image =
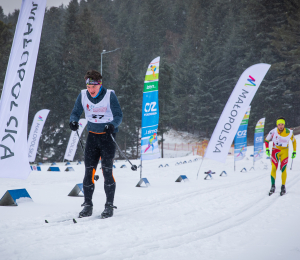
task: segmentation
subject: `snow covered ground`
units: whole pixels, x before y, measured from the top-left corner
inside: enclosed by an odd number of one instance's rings
[[[288,166],[287,193],[283,198],[279,196],[281,181],[279,169],[276,182],[277,192],[269,197],[268,192],[270,188],[270,160],[264,159],[256,163],[256,171],[239,172],[244,166],[248,171],[252,165],[253,147],[248,147],[247,160],[237,162],[237,171],[233,172],[233,157],[228,157],[226,164],[221,164],[205,158],[197,181],[196,176],[200,161],[175,166],[176,162],[193,160],[196,156],[161,159],[143,162],[143,177],[147,177],[151,185],[149,188],[136,188],[135,186],[139,180],[139,172],[131,172],[128,162],[118,161],[114,173],[117,183],[115,204],[118,208],[112,218],[103,220],[98,218],[104,207],[105,200],[102,175],[96,185],[94,196],[94,213],[92,217],[78,220],[77,225],[71,221],[57,222],[76,217],[81,209],[82,197],[71,197],[67,196],[76,183],[81,183],[84,173],[84,165],[73,165],[75,172],[47,172],[48,166],[42,166],[42,172],[33,172],[26,181],[7,179],[0,179],[0,197],[9,189],[26,188],[34,202],[23,201],[16,207],[0,207],[0,260],[13,259],[125,259],[170,259],[174,260],[181,259],[255,260],[266,259],[279,260],[283,259],[294,260],[300,259],[300,158],[299,153],[293,164],[293,170],[290,170],[291,159]],[[176,183],[175,179],[181,174],[187,175],[189,182]],[[212,180],[204,180],[206,170],[211,170],[216,172]],[[229,174],[226,178],[218,176],[224,170]],[[169,167],[157,168],[161,164],[169,164]],[[127,164],[127,169],[119,168],[123,164]],[[60,166],[63,171],[67,166]],[[300,139],[298,135],[298,149]],[[46,218],[50,223],[45,223]]]

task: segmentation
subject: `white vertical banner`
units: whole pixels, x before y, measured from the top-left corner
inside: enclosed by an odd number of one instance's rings
[[[29,162],[34,162],[35,160],[39,142],[42,131],[43,128],[49,112],[50,112],[50,110],[44,109],[37,112],[34,117],[30,132],[28,139],[28,154]]]
[[[205,157],[214,160],[225,163],[231,145],[239,127],[248,108],[256,92],[269,69],[271,65],[262,63],[251,66],[246,69],[240,77],[224,109],[215,128],[208,145],[206,152]]]
[[[28,114],[32,85],[36,64],[46,4],[46,0],[23,0],[19,15],[7,69],[0,102],[0,170],[0,177],[7,178],[26,179],[29,175],[31,171],[28,159],[27,129],[28,125]]]
[[[64,159],[71,161],[73,161],[77,148],[78,143],[79,139],[77,134],[76,131],[72,131],[70,137],[67,148],[65,154]],[[78,133],[80,137],[87,123],[87,120],[85,119],[80,119],[79,122],[79,124]]]

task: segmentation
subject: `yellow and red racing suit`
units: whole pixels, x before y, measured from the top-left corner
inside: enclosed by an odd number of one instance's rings
[[[281,132],[279,131],[277,127],[270,131],[265,140],[265,144],[266,148],[269,148],[269,142],[273,140],[273,146],[271,156],[272,166],[271,175],[271,179],[272,185],[275,185],[276,173],[278,166],[280,160],[281,164],[280,168],[282,172],[282,185],[285,185],[287,176],[287,172],[286,169],[288,161],[289,141],[291,140],[293,144],[293,148],[295,152],[296,150],[296,140],[294,136],[293,131],[287,128],[286,128]]]

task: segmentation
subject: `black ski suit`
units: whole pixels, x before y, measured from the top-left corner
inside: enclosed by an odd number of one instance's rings
[[[110,108],[113,115],[113,120],[107,123],[95,123],[88,121],[87,129],[89,132],[86,143],[85,152],[85,175],[83,180],[83,184],[85,203],[92,206],[92,198],[95,186],[94,181],[94,176],[96,172],[100,157],[101,157],[102,170],[104,178],[104,188],[106,195],[106,202],[110,202],[113,203],[116,186],[115,180],[113,176],[113,161],[115,154],[115,144],[112,139],[111,136],[105,133],[105,125],[109,124],[113,124],[115,128],[113,136],[115,137],[118,130],[118,126],[121,124],[123,115],[116,96],[113,92],[110,95]],[[70,117],[70,122],[74,121],[78,122],[81,115],[84,109],[83,107],[81,94],[80,92]],[[95,98],[91,97],[87,90],[86,95],[88,100],[94,104],[99,103],[105,96],[107,92],[106,88],[101,87],[99,93]]]

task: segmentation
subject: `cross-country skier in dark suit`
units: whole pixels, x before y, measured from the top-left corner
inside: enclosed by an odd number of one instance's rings
[[[115,144],[110,135],[113,134],[114,138],[118,130],[118,126],[121,124],[123,115],[117,98],[113,90],[105,89],[102,85],[102,75],[98,72],[94,70],[89,70],[84,77],[86,83],[87,89],[82,90],[76,101],[70,117],[70,129],[77,132],[78,126],[78,122],[83,111],[88,122],[87,129],[89,133],[87,138],[85,150],[85,175],[83,181],[84,198],[83,209],[79,214],[79,217],[87,217],[92,215],[93,209],[93,205],[92,198],[94,190],[94,177],[100,157],[101,157],[102,168],[104,179],[104,188],[106,195],[105,209],[102,213],[100,217],[105,218],[113,216],[113,209],[117,207],[113,205],[116,186],[115,180],[113,176],[113,161],[115,154]]]

